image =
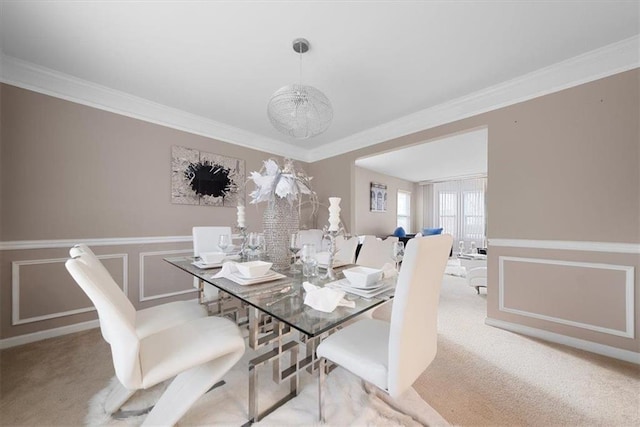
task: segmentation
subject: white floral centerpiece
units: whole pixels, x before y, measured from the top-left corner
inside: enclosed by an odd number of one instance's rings
[[[272,159],[267,159],[264,163],[260,172],[252,172],[250,178],[256,186],[256,189],[250,193],[251,201],[250,203],[255,204],[266,201],[269,202],[274,202],[276,197],[287,200],[292,205],[294,201],[299,200],[301,194],[306,194],[314,201],[316,193],[312,191],[310,183],[312,177],[308,177],[304,171],[296,171],[293,161],[290,159],[284,159],[284,167],[281,169],[277,162]]]
[[[297,232],[299,228],[300,209],[302,201],[302,195],[307,195],[314,206],[318,204],[316,195],[311,188],[310,182],[312,178],[307,176],[303,171],[297,171],[291,159],[285,159],[282,169],[274,159],[269,159],[264,162],[263,166],[259,172],[252,172],[249,179],[253,181],[256,187],[254,191],[250,193],[251,204],[257,204],[261,202],[267,202],[268,204],[263,216],[263,226],[267,252],[276,270],[283,270],[289,267],[290,259],[289,243],[291,234]],[[298,201],[298,206],[294,207],[294,201]]]

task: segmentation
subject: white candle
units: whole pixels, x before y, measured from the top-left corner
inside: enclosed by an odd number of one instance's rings
[[[237,209],[237,224],[239,228],[245,227],[245,207],[243,206],[238,206]]]
[[[330,197],[329,200],[330,205],[328,209],[329,211],[329,231],[338,231],[339,227],[340,219],[340,211],[341,209],[339,205],[341,198],[335,197]]]

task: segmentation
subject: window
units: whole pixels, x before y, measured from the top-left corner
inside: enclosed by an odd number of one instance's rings
[[[457,249],[462,241],[467,251],[473,241],[477,247],[484,247],[486,240],[485,198],[486,186],[486,177],[477,179],[471,179],[441,182],[432,184],[432,188],[428,194],[432,194],[430,202],[433,210],[432,220],[428,227],[443,227],[443,233],[451,234],[454,238],[454,244]]]
[[[476,242],[479,246],[483,247],[485,222],[484,217],[484,191],[465,191],[462,193],[463,201],[463,220],[462,235],[466,246],[468,249],[471,242]],[[468,241],[469,245],[466,244]]]
[[[397,193],[397,227],[403,227],[406,232],[409,233],[411,232],[411,193],[406,191],[398,190]]]
[[[438,227],[443,227],[443,232],[451,234],[453,230],[455,230],[457,219],[458,206],[457,205],[457,192],[440,191],[439,194],[439,222]]]

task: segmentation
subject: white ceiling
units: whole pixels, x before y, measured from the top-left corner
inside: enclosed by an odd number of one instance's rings
[[[463,177],[467,177],[487,174],[487,147],[488,133],[486,128],[459,134],[433,141],[426,142],[401,149],[357,159],[354,164],[360,167],[413,182],[432,181]]]
[[[0,31],[3,81],[80,102],[240,144],[308,160],[318,159],[415,131],[447,118],[437,110],[443,105],[495,87],[579,55],[634,37],[636,47],[639,32],[639,1],[413,1],[399,2],[269,1],[179,2],[1,1]],[[334,120],[327,133],[303,142],[284,136],[273,129],[266,115],[267,102],[274,90],[298,80],[299,59],[290,46],[296,37],[308,38],[312,49],[302,57],[303,83],[315,86],[328,96],[334,107]],[[550,87],[535,87],[536,92],[555,90],[572,82],[567,76],[563,82],[550,81]],[[512,98],[525,95],[507,87]],[[514,100],[504,98],[483,108]]]

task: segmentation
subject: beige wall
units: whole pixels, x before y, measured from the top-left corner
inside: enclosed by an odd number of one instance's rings
[[[358,192],[354,159],[364,156],[486,126],[488,130],[488,219],[489,257],[488,318],[634,352],[640,349],[640,290],[638,246],[640,242],[640,153],[639,116],[640,71],[636,69],[532,100],[398,138],[306,166],[320,198],[342,197],[342,215],[351,227],[357,226]],[[248,171],[258,168],[266,154],[63,101],[3,85],[1,113],[2,127],[1,241],[40,239],[187,235],[193,224],[233,223],[233,209],[170,205],[169,197],[169,171],[170,145],[177,144],[246,159]],[[10,327],[11,260],[63,258],[65,250],[51,249],[44,253],[5,251],[1,254],[1,338],[79,321],[74,316]],[[167,244],[160,248],[128,247],[130,289],[138,288],[139,253],[189,249],[189,245]],[[623,321],[619,314],[632,306],[633,338],[615,332]],[[536,248],[540,242],[566,242],[565,249]],[[630,292],[621,293],[630,275],[620,273],[617,268],[633,268]],[[102,254],[116,256],[126,248],[104,246]],[[19,267],[32,277],[46,277],[46,272]],[[249,209],[249,223],[258,223],[260,214]],[[38,306],[29,315],[48,312],[45,307]],[[526,297],[532,287],[539,291],[535,298]],[[600,295],[611,295],[605,304],[599,303]],[[30,293],[37,292],[38,286],[27,285]],[[59,283],[44,283],[40,286],[64,286]],[[148,288],[151,296],[161,291]],[[171,289],[183,289],[180,283]]]
[[[636,69],[549,95],[395,139],[312,164],[317,179],[329,188],[349,181],[354,169],[353,162],[360,157],[441,138],[445,136],[486,126],[488,130],[488,214],[489,262],[488,318],[638,353],[640,349],[640,289],[638,245],[640,241],[640,71]],[[532,285],[545,296],[532,302],[521,315],[500,308],[500,283],[506,293]],[[634,306],[631,322],[636,332],[632,338],[595,330],[593,326],[608,324],[630,305]],[[596,281],[590,273],[601,264],[633,268],[632,292],[621,298],[622,275],[614,274]],[[541,259],[525,277],[513,269],[502,278],[499,267],[506,257],[517,256],[526,251],[526,258]],[[537,274],[559,284],[569,274],[575,282],[587,277],[582,293],[572,292],[570,285],[558,294],[548,293],[548,284],[537,284]],[[618,295],[611,302],[599,305],[594,317],[584,317],[583,306],[596,302],[603,288]],[[537,246],[531,242],[567,243],[564,250],[529,247],[491,246],[491,240],[507,239],[505,244]],[[352,184],[352,197],[348,202],[351,221],[355,223],[356,190]],[[551,266],[553,262],[578,263],[557,274]],[[540,317],[547,313],[549,304],[558,307],[553,316]],[[585,319],[567,326],[566,319]],[[584,242],[597,242],[605,244],[588,245]]]
[[[340,197],[341,217],[346,224],[349,232],[353,232],[352,207],[351,208],[352,200],[351,196],[355,178],[355,167],[351,161],[350,163],[348,158],[336,157],[334,162],[318,162],[310,163],[307,167],[309,175],[313,177],[313,186],[320,201],[327,203],[329,197]],[[323,207],[318,210],[317,223],[320,228],[325,224],[328,224],[328,210]]]
[[[124,267],[129,299],[139,308],[166,301],[195,298],[190,278],[162,262],[162,258],[178,251],[189,253],[192,244],[181,242],[162,242],[163,237],[190,236],[193,225],[236,225],[236,209],[172,204],[170,199],[171,183],[171,146],[177,145],[244,159],[247,173],[260,169],[263,160],[276,156],[107,112],[7,85],[0,85],[0,142],[0,240],[3,244],[30,241],[160,237],[160,243],[93,246],[96,253],[107,256],[104,262],[110,264],[115,277],[122,283]],[[69,250],[63,247],[0,251],[0,339],[74,324],[96,318],[94,312],[80,312],[89,306],[88,301],[71,280],[63,266]],[[263,206],[248,205],[247,224],[250,230],[260,230]],[[12,319],[12,307],[15,303],[19,311],[18,319]]]
[[[353,195],[355,202],[355,212],[353,234],[365,234],[383,236],[391,235],[397,226],[397,190],[403,190],[412,193],[412,220],[415,224],[416,188],[417,186],[411,182],[375,172],[359,167],[355,167],[355,191]],[[369,191],[371,182],[380,183],[387,186],[387,192],[388,200],[386,212],[370,212],[370,195]],[[411,229],[406,232],[416,232],[414,223]]]
[[[3,84],[2,99],[2,158],[2,221],[0,229],[0,241],[77,238],[130,237],[190,235],[192,225],[234,224],[236,209],[170,204],[170,174],[171,146],[178,145],[244,159],[247,173],[259,169],[270,154],[245,148],[84,106]],[[246,210],[249,228],[259,225],[260,211],[251,204]]]

